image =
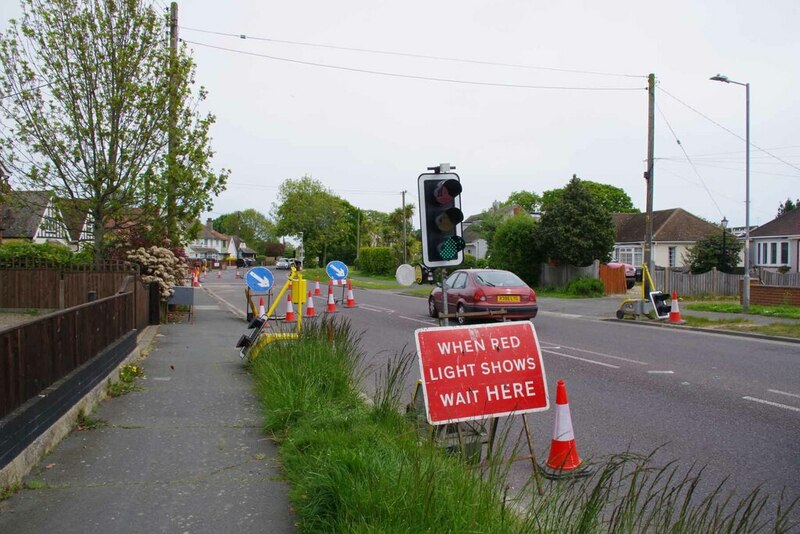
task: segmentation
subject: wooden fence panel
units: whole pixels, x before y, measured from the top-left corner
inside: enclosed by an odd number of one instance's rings
[[[621,265],[613,268],[604,264],[599,266],[599,278],[604,284],[606,294],[622,294],[627,293],[627,284],[625,272],[625,267]]]
[[[771,286],[800,287],[800,273],[782,273],[760,269],[759,278],[762,284]]]
[[[50,314],[20,326],[0,332],[0,418],[6,415],[98,354],[104,349],[133,329],[135,325],[134,294],[129,292]]]
[[[60,271],[56,269],[25,270],[21,269],[6,269],[0,271],[0,308],[43,309],[57,309],[59,305]]]
[[[734,296],[739,294],[739,282],[743,276],[719,272],[714,269],[706,273],[694,274],[668,269],[656,270],[653,276],[655,287],[665,293],[677,292],[679,296],[725,295]]]

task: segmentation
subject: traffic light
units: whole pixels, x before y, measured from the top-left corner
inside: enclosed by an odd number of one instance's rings
[[[454,173],[426,173],[419,176],[418,180],[422,243],[423,264],[429,267],[440,267],[458,265],[463,261],[463,251],[465,244],[462,234],[461,223],[464,218],[461,208],[460,196],[462,189],[459,176]]]

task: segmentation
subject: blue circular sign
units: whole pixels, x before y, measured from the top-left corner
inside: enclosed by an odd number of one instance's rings
[[[270,270],[265,267],[258,266],[250,269],[245,276],[246,282],[249,288],[254,291],[261,292],[268,291],[272,286],[274,282],[274,277]]]
[[[347,266],[343,262],[335,260],[328,263],[326,267],[326,272],[331,280],[343,280],[347,278],[349,271]]]

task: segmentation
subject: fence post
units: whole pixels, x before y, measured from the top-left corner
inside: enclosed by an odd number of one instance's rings
[[[59,288],[58,305],[58,309],[65,310],[65,281],[63,277],[63,270],[62,274],[59,280]]]
[[[715,295],[719,295],[720,292],[719,287],[719,273],[716,267],[713,265],[711,270],[712,276],[712,293]]]

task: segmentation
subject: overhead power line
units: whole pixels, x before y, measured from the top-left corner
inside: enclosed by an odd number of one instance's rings
[[[641,91],[643,87],[589,87],[567,86],[553,86],[501,83],[497,82],[485,82],[470,80],[464,80],[395,73],[386,71],[380,71],[312,62],[240,50],[217,46],[183,39],[182,41],[193,45],[234,53],[267,59],[324,68],[391,77],[457,84],[498,87],[545,90],[594,91]]]
[[[660,106],[656,106],[659,112],[684,155],[686,159],[692,167],[701,184],[718,211],[720,215],[724,215],[718,204],[698,170],[680,141],[671,125],[661,109]]]
[[[734,132],[695,108],[678,98],[659,86],[658,89],[671,98],[696,113],[710,122],[724,130],[740,140],[747,142],[745,138]],[[800,166],[795,165],[785,160],[750,142],[750,145],[755,148],[786,165],[800,171]]]
[[[470,59],[392,51],[334,45],[327,44],[277,39],[201,29],[181,26],[184,30],[241,39],[247,39],[274,43],[348,51],[364,53],[441,61],[525,69],[589,75],[631,78],[647,78],[647,75],[624,74],[584,70],[548,67]]]

